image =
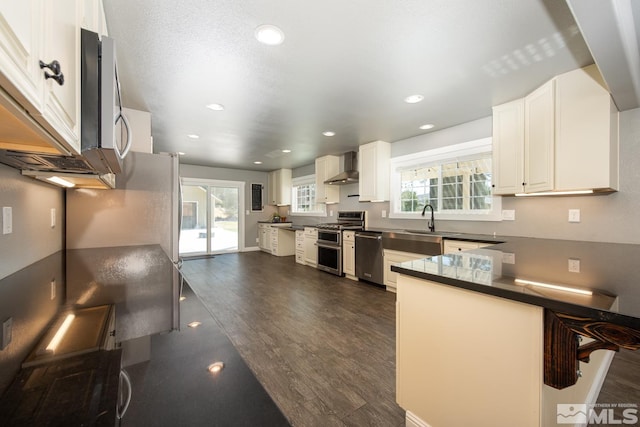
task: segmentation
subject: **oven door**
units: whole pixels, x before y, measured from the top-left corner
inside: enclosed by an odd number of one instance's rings
[[[342,276],[342,251],[341,246],[326,244],[319,241],[316,244],[318,250],[317,257],[317,268],[324,271],[340,276]]]

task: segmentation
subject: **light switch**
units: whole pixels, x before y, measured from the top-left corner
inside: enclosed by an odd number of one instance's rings
[[[55,279],[52,279],[51,283],[50,281],[50,299],[53,300],[55,299],[56,295],[56,283]]]
[[[3,234],[11,234],[12,232],[12,207],[3,207],[2,210],[2,226]]]
[[[56,210],[55,208],[51,208],[50,213],[50,223],[51,228],[54,228],[56,225]]]

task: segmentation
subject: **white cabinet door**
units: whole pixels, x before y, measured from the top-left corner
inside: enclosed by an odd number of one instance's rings
[[[343,244],[343,272],[348,276],[355,276],[355,243],[346,241]]]
[[[269,173],[268,178],[268,196],[270,205],[281,206],[291,205],[291,191],[292,169],[279,169]]]
[[[618,189],[618,111],[596,66],[592,66],[562,74],[556,78],[556,167],[555,190],[612,189]]]
[[[82,11],[82,5],[79,0],[46,0],[45,5],[45,14],[46,18],[43,60],[48,63],[55,60],[59,62],[64,79],[63,85],[51,78],[45,81],[45,90],[43,116],[45,120],[42,124],[53,133],[62,139],[77,153],[81,153],[80,141],[80,26]]]
[[[383,141],[377,141],[359,146],[359,201],[389,201],[389,188],[390,174],[389,170],[390,152],[390,144]]]
[[[555,134],[554,81],[552,80],[525,97],[525,188],[526,192],[551,191],[554,187],[554,160]]]
[[[42,34],[43,20],[42,1],[36,0],[0,0],[0,85],[14,98],[27,109],[36,112],[42,110],[42,100],[44,83],[43,74],[39,67],[41,47],[43,40]]]
[[[396,292],[398,273],[391,270],[392,265],[397,265],[403,262],[424,258],[428,257],[427,255],[391,250],[386,249],[383,251],[384,257],[384,268],[383,272],[384,276],[384,283],[388,291]]]
[[[323,156],[315,160],[316,192],[316,203],[326,203],[324,204],[338,203],[340,195],[339,190],[339,186],[328,185],[323,182],[330,178],[331,178],[339,173],[339,157],[335,156]]]
[[[308,227],[310,228],[305,228],[304,245],[304,250],[305,264],[315,267],[317,266],[317,248],[316,244],[317,238],[317,229]]]
[[[520,99],[493,107],[493,155],[492,168],[493,174],[492,179],[493,195],[499,195],[520,193],[524,191],[523,185],[524,181],[524,99]]]

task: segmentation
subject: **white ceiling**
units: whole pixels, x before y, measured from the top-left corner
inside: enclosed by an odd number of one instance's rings
[[[185,152],[182,163],[257,170],[271,170],[283,167],[293,168],[312,163],[315,157],[355,150],[361,144],[379,139],[392,142],[492,115],[490,107],[522,96],[555,75],[595,62],[565,1],[553,0],[186,0],[104,0],[109,34],[117,40],[119,67],[124,106],[152,112],[154,151]],[[255,28],[263,24],[275,24],[285,32],[285,42],[279,46],[261,45],[254,37]],[[407,104],[402,100],[413,93],[426,97],[420,104]],[[212,103],[224,104],[225,111],[212,111],[204,107]],[[436,126],[430,131],[419,130],[419,126],[430,122]],[[321,135],[324,130],[336,131],[334,138]],[[201,135],[197,140],[189,139],[188,134]],[[292,149],[287,155],[281,149]]]

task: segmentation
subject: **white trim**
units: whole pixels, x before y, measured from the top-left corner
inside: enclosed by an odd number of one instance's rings
[[[247,252],[258,251],[262,250],[257,246],[253,246],[251,247],[245,247],[242,252]]]
[[[327,215],[326,205],[324,204],[316,203],[316,207],[317,206],[322,209],[320,211],[302,212],[293,212],[294,198],[295,198],[294,187],[302,185],[316,184],[315,174],[308,175],[292,178],[291,189],[291,207],[288,213],[289,216],[297,216],[320,217],[326,217]]]
[[[415,212],[396,212],[398,198],[397,192],[401,185],[400,181],[401,177],[399,172],[411,168],[422,167],[447,161],[453,161],[457,158],[461,160],[469,157],[492,152],[492,138],[488,137],[476,140],[429,150],[417,153],[392,158],[390,164],[390,172],[391,176],[390,185],[391,190],[389,218],[394,219],[411,219],[425,221],[424,217]],[[491,214],[484,211],[459,213],[442,211],[433,213],[436,220],[495,221],[502,221],[501,211],[502,211],[501,196],[493,196]]]
[[[410,411],[406,411],[405,418],[405,426],[408,427],[431,427],[430,425],[411,412]]]

